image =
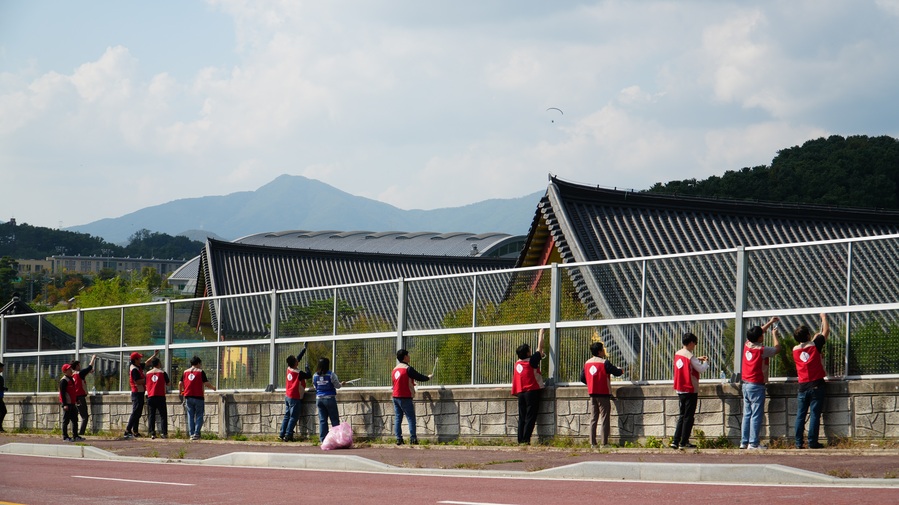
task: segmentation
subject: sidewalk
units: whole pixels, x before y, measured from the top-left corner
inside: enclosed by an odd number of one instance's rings
[[[355,456],[401,468],[532,472],[585,462],[626,463],[678,463],[686,465],[779,465],[841,478],[896,479],[899,486],[899,449],[844,449],[743,451],[736,449],[707,449],[688,451],[677,451],[669,449],[613,449],[593,450],[582,448],[561,448],[538,446],[472,446],[436,445],[402,446],[362,443],[351,449],[323,451],[316,445],[302,442],[272,442],[217,440],[155,439],[141,438],[130,440],[89,436],[81,445],[90,446],[123,457],[180,460],[202,460],[234,453],[251,453]],[[71,442],[63,442],[59,435],[5,434],[0,434],[0,446],[13,443],[73,446]]]

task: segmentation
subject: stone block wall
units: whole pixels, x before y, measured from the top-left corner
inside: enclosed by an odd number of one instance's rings
[[[418,437],[441,441],[464,439],[512,439],[516,436],[518,417],[517,401],[506,388],[433,388],[421,387],[415,399]],[[823,435],[832,440],[836,438],[883,439],[899,440],[899,380],[836,381],[827,383],[827,398],[822,421]],[[677,399],[670,385],[637,385],[622,383],[613,385],[611,440],[618,443],[644,441],[649,437],[665,440],[673,434],[678,411]],[[207,393],[204,431],[224,438],[233,435],[278,435],[284,412],[283,392],[269,393]],[[535,435],[542,438],[563,437],[584,440],[589,436],[591,413],[585,387],[575,386],[544,390]],[[392,439],[395,416],[390,390],[345,388],[337,394],[341,422],[351,422],[357,437]],[[704,383],[701,387],[694,429],[703,431],[707,438],[727,437],[733,443],[739,442],[742,419],[742,402],[738,387],[732,384]],[[3,424],[7,431],[19,428],[51,430],[61,427],[60,409],[55,395],[28,396],[8,394],[5,399],[9,412]],[[763,439],[792,437],[796,411],[796,383],[768,384]],[[89,395],[90,431],[123,432],[131,411],[130,394]],[[297,430],[299,437],[315,437],[318,433],[318,416],[313,393],[307,392]],[[185,432],[185,414],[177,395],[168,395],[169,433]],[[145,411],[140,431],[147,433]],[[408,435],[408,425],[403,422],[403,432]]]

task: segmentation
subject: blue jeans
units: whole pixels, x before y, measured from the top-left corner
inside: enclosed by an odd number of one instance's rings
[[[187,415],[187,422],[189,435],[199,437],[203,424],[205,409],[205,403],[204,399],[198,398],[186,397],[185,400]]]
[[[797,414],[795,424],[795,443],[797,448],[803,447],[803,439],[806,416],[808,413],[809,420],[808,441],[809,447],[819,446],[819,433],[820,419],[823,408],[825,393],[825,385],[819,385],[818,387],[807,390],[798,393]]]
[[[320,439],[322,443],[329,432],[328,421],[330,418],[331,427],[340,425],[337,402],[335,396],[323,396],[316,398],[316,403],[318,410],[319,417]]]
[[[416,417],[414,403],[412,398],[393,398],[395,413],[395,429],[396,439],[399,441],[403,439],[402,432],[402,420],[405,415],[408,423],[410,436],[411,440],[417,441],[416,430]]]
[[[301,404],[301,400],[285,397],[286,408],[279,435],[282,438],[292,438],[296,424],[297,424],[300,416]]]
[[[741,445],[759,446],[761,431],[766,393],[765,384],[742,383],[743,401],[743,417],[742,424]]]

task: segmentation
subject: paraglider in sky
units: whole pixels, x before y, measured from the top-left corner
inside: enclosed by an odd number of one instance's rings
[[[546,111],[552,111],[550,110],[557,111],[558,111],[559,114],[562,115],[564,114],[562,110],[558,108],[554,107],[549,107],[551,108],[547,108]],[[553,123],[554,123],[554,119],[550,121]]]

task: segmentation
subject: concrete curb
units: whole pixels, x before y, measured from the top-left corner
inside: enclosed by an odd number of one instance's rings
[[[202,460],[121,456],[95,447],[80,445],[11,443],[0,446],[0,454],[142,462],[189,464],[215,466],[232,466],[403,474],[532,479],[575,479],[582,480],[741,484],[798,485],[811,485],[847,487],[899,488],[899,479],[840,478],[776,464],[721,464],[610,462],[583,462],[531,472],[519,471],[411,468],[399,467],[353,455],[326,454],[322,455],[248,452],[235,452]]]

